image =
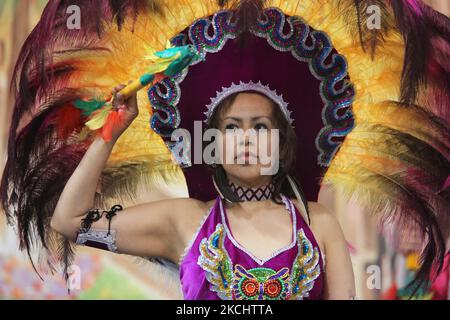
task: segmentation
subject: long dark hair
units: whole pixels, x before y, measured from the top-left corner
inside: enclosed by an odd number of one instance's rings
[[[282,204],[281,194],[291,198],[296,196],[288,179],[289,175],[292,179],[297,189],[305,206],[309,220],[309,210],[306,198],[296,175],[295,168],[297,149],[297,137],[295,132],[276,103],[261,93],[253,91],[244,91],[262,95],[271,101],[272,105],[272,113],[276,128],[279,129],[280,137],[279,141],[280,147],[280,163],[278,172],[272,176],[272,182],[275,188],[271,200],[278,204]],[[234,203],[241,201],[230,187],[226,173],[222,165],[218,164],[207,165],[212,172],[214,181],[222,196],[227,200]],[[223,114],[227,112],[235,100],[239,92],[230,95],[226,98],[216,107],[207,124],[206,129],[219,129],[219,125]]]

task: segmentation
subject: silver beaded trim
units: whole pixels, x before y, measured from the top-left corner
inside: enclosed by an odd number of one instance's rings
[[[208,123],[216,108],[224,99],[233,94],[236,93],[248,91],[255,91],[265,95],[277,104],[280,108],[288,122],[292,125],[293,121],[291,117],[291,111],[288,110],[288,103],[284,101],[283,96],[278,94],[275,90],[270,89],[268,85],[263,85],[259,80],[256,84],[252,81],[248,82],[243,82],[241,80],[239,84],[232,83],[230,87],[222,87],[221,91],[217,91],[215,97],[211,98],[211,102],[206,106],[207,110],[204,113],[207,118],[203,122]]]
[[[86,241],[91,241],[101,243],[106,245],[109,251],[116,253],[118,253],[118,249],[116,245],[116,234],[115,230],[110,230],[108,233],[108,230],[90,229],[86,232],[80,232],[77,237],[76,244],[81,245],[85,245]]]

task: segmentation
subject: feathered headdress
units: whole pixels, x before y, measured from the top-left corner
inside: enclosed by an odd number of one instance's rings
[[[190,128],[193,120],[204,120],[204,108],[220,89],[218,79],[229,86],[244,75],[240,73],[219,74],[212,72],[214,64],[221,70],[221,56],[234,59],[233,50],[243,50],[247,63],[252,60],[251,42],[272,60],[254,60],[262,67],[257,80],[251,72],[242,82],[260,81],[279,94],[285,88],[294,126],[301,123],[302,111],[298,103],[302,102],[310,112],[308,119],[314,129],[304,131],[307,162],[299,158],[299,175],[309,200],[316,200],[319,185],[317,179],[340,188],[349,196],[356,196],[373,213],[385,220],[393,220],[400,226],[419,226],[425,241],[419,278],[427,277],[433,262],[442,263],[445,250],[444,238],[449,236],[450,115],[449,110],[449,20],[417,0],[383,1],[379,0],[295,1],[134,1],[50,1],[40,21],[24,44],[15,69],[14,88],[16,99],[8,147],[8,158],[1,185],[1,199],[10,222],[17,224],[22,248],[29,250],[39,242],[52,252],[55,244],[62,244],[63,252],[57,261],[69,262],[71,247],[67,241],[60,242],[50,230],[49,221],[64,186],[97,132],[86,129],[86,118],[74,101],[104,96],[118,83],[139,77],[145,71],[147,52],[162,50],[170,40],[173,45],[192,44],[206,60],[193,63],[188,69],[150,88],[147,96],[141,91],[138,97],[141,111],[138,118],[117,142],[102,176],[102,193],[97,195],[97,203],[135,197],[138,183],[152,184],[159,179],[184,183],[182,172],[163,140],[177,127]],[[273,83],[273,60],[292,65],[295,59],[297,69],[285,69],[286,77],[306,87],[301,100],[284,87],[286,82]],[[83,13],[83,29],[66,28],[67,5],[78,5]],[[191,195],[208,197],[206,183],[195,173],[196,180],[191,179],[191,168],[185,172]],[[380,14],[380,28],[367,29],[367,16],[371,9]],[[204,92],[194,85],[203,78]],[[253,37],[240,37],[249,32]]]

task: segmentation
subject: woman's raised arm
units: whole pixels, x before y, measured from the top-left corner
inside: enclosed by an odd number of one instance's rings
[[[204,210],[202,202],[186,198],[157,201],[126,208],[115,213],[118,213],[109,221],[106,215],[94,220],[85,231],[90,231],[91,233],[84,232],[89,241],[84,241],[86,245],[91,245],[96,242],[91,240],[98,230],[100,241],[109,240],[109,250],[133,255],[146,256],[157,256],[177,261],[181,245],[180,238],[176,232],[181,219],[191,212],[196,213]],[[96,138],[90,146],[76,169],[68,181],[59,199],[51,221],[52,228],[72,241],[76,241],[85,218],[90,210],[94,209],[94,199],[99,179],[113,148],[114,144],[122,133],[138,115],[137,101],[135,95],[124,102],[118,94],[113,104],[122,106],[125,117],[125,121],[122,127],[114,129],[112,141],[106,142],[100,137]],[[121,85],[112,90],[114,94],[125,86]],[[100,212],[110,208],[98,208]],[[176,213],[183,209],[183,214]]]

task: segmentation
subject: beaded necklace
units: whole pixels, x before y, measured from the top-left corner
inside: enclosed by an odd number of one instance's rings
[[[237,185],[231,182],[229,185],[232,191],[238,196],[240,200],[245,201],[259,201],[271,199],[273,193],[276,187],[271,183],[267,185],[261,187],[253,188],[248,188]]]

